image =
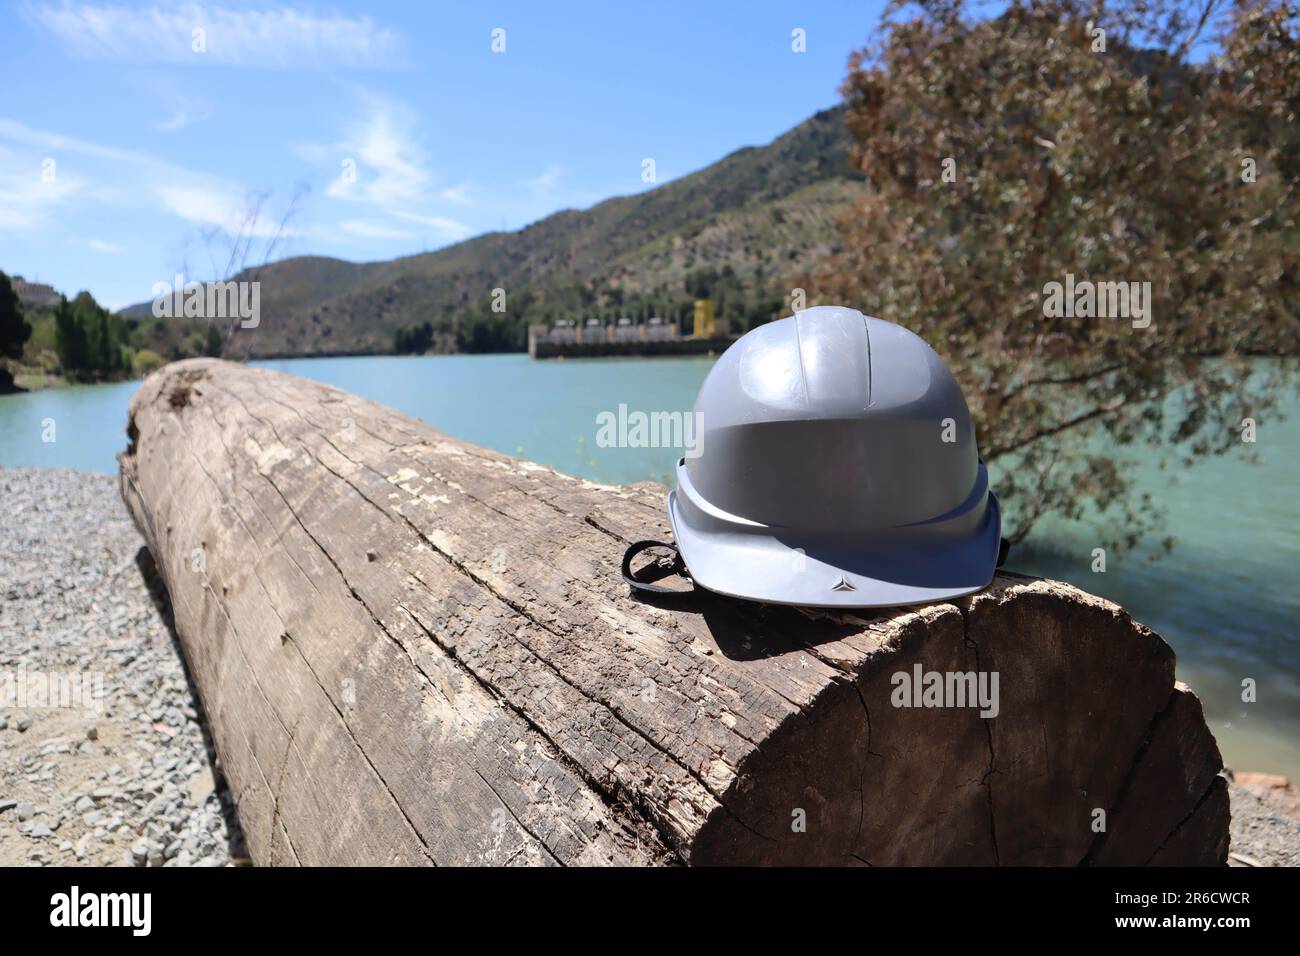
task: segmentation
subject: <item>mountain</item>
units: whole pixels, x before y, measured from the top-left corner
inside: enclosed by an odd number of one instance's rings
[[[237,330],[225,354],[237,357],[392,352],[395,332],[429,323],[435,351],[523,348],[527,323],[594,314],[685,315],[695,295],[719,299],[719,314],[744,327],[771,317],[790,293],[781,282],[834,246],[834,219],[861,186],[848,161],[850,139],[839,107],[820,112],[766,146],[741,148],[705,169],[636,195],[609,199],[583,211],[563,210],[518,231],[485,234],[440,250],[384,262],[357,264],[324,257],[296,257],[245,271],[235,278],[261,281],[261,325],[255,330]],[[153,321],[149,302],[122,311],[144,323]],[[490,310],[494,288],[506,290],[506,314]]]

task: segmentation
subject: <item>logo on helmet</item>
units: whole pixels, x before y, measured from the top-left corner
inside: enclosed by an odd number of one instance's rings
[[[831,590],[836,591],[853,591],[857,589],[853,584],[849,582],[845,576],[841,574],[838,581],[831,587]]]

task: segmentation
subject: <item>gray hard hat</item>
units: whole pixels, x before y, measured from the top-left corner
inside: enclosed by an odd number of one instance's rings
[[[758,601],[821,607],[897,606],[950,598],[980,590],[992,580],[1000,549],[1000,510],[978,451],[969,411],[958,385],[941,358],[918,336],[896,325],[841,307],[816,307],[757,328],[744,335],[720,357],[702,385],[695,407],[702,433],[697,456],[680,460],[668,508],[678,548],[696,584],[715,592]]]

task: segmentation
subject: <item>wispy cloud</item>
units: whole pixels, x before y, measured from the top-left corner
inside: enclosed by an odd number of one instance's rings
[[[339,224],[340,231],[363,238],[376,239],[413,241],[419,238],[417,234],[408,230],[393,227],[381,221],[367,220],[345,220]]]
[[[459,240],[473,233],[470,227],[451,218],[426,212],[439,201],[468,205],[467,184],[438,189],[418,131],[417,114],[397,102],[369,94],[360,96],[364,109],[340,142],[329,144],[302,144],[296,149],[300,157],[331,170],[331,180],[324,192],[328,198],[368,210],[370,219],[348,219],[339,225],[344,232],[366,238],[419,239],[432,230],[439,239]],[[395,219],[423,226],[418,234],[391,221]]]
[[[324,151],[342,157],[338,162],[350,161],[355,167],[355,180],[340,175],[334,179],[325,193],[333,198],[371,203],[383,207],[418,204],[427,200],[432,177],[427,168],[427,158],[416,137],[416,117],[412,111],[392,101],[380,97],[364,96],[365,115],[349,132],[344,141]]]
[[[189,113],[183,110],[175,113],[165,120],[157,121],[152,124],[155,128],[163,131],[172,132],[178,131],[189,125],[194,121],[194,117]]]
[[[444,189],[439,192],[439,197],[447,201],[461,205],[473,205],[474,201],[469,195],[469,188],[467,184],[463,184],[458,186],[450,187]]]
[[[162,4],[133,8],[124,5],[27,2],[23,7],[29,19],[53,33],[75,55],[90,58],[203,65],[214,64],[276,69],[349,67],[394,68],[406,65],[405,45],[400,35],[365,16],[321,15],[280,5],[251,10],[199,4]]]
[[[176,132],[208,118],[212,112],[212,104],[204,98],[181,92],[169,83],[150,83],[149,90],[160,102],[162,109],[161,117],[152,121],[151,125],[156,129],[167,132]]]
[[[30,230],[45,224],[58,206],[75,198],[78,203],[95,203],[168,212],[188,222],[239,236],[273,237],[279,225],[251,204],[247,189],[211,175],[194,172],[141,151],[113,147],[26,126],[13,120],[0,119],[0,228]],[[47,158],[55,161],[53,181],[42,175]],[[285,238],[296,234],[291,229],[281,233]]]
[[[95,238],[91,238],[86,244],[90,249],[107,254],[121,254],[127,251],[125,246]]]
[[[147,155],[136,151],[103,145],[31,127],[16,121],[0,118],[0,139],[21,145],[53,151],[67,151],[102,159],[132,162],[154,162]]]
[[[564,171],[562,167],[556,164],[552,164],[539,176],[524,181],[522,184],[536,193],[548,195],[554,192]]]
[[[290,238],[300,235],[299,231],[264,213],[257,204],[241,189],[232,185],[213,186],[195,185],[164,185],[158,187],[157,191],[166,209],[183,219],[196,225],[218,229],[232,236],[263,238],[285,237]]]
[[[40,157],[18,154],[0,145],[0,231],[25,231],[38,228],[46,224],[70,201],[86,190],[85,179],[66,173],[57,175],[52,179],[44,176]]]
[[[558,205],[563,204],[573,208],[589,205],[600,200],[603,196],[587,189],[578,189],[568,183],[570,170],[559,164],[553,163],[546,166],[543,172],[537,176],[520,181],[516,184],[526,192],[537,215],[545,215],[553,211]]]
[[[463,239],[472,233],[472,229],[466,225],[450,218],[437,216],[425,216],[398,211],[394,213],[397,217],[429,227],[440,237],[455,240]]]

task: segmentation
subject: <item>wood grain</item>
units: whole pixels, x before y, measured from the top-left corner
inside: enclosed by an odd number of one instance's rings
[[[1174,656],[1166,643],[1115,605],[1060,583],[1001,573],[979,596],[917,608],[848,614],[759,605],[698,592],[687,601],[656,605],[632,599],[617,570],[627,542],[668,536],[662,486],[603,486],[456,440],[398,412],[335,389],[275,372],[207,359],[175,363],[148,377],[131,404],[130,448],[120,456],[122,492],[168,585],[181,641],[205,706],[255,863],[270,865],[387,864],[463,865],[1224,863],[1227,827],[1218,751],[1192,694],[1174,683]],[[894,676],[920,663],[926,671],[997,671],[999,714],[985,719],[972,708],[893,707]]]

